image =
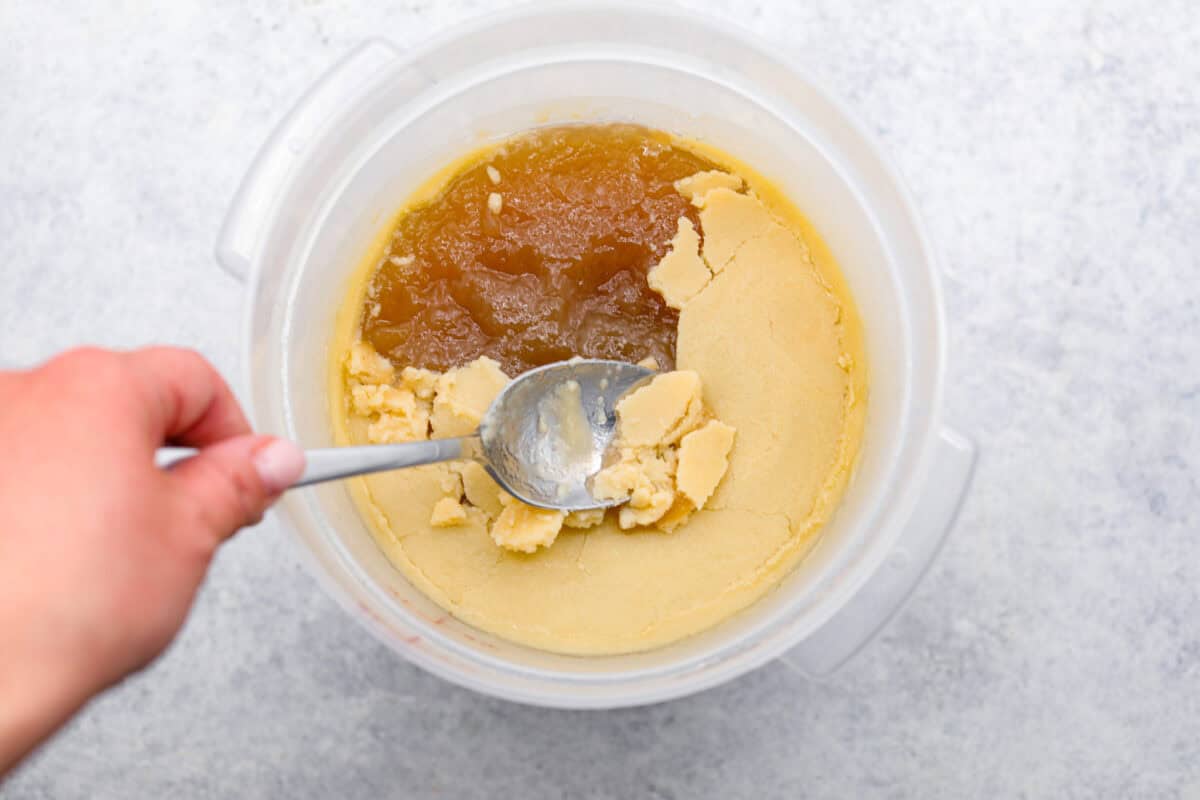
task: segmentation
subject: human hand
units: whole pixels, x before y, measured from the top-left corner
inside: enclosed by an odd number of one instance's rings
[[[208,362],[192,351],[153,347],[125,354],[93,349],[70,351],[29,372],[0,373],[0,564],[0,775],[78,709],[94,694],[147,664],[166,647],[182,624],[217,546],[241,527],[256,523],[269,505],[304,469],[303,453],[291,442],[253,434],[229,388]],[[167,443],[200,448],[198,455],[165,471],[154,466],[154,450]]]

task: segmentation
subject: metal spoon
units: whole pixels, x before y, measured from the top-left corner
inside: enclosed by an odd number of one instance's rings
[[[526,372],[508,384],[487,409],[477,432],[469,436],[398,444],[312,449],[306,451],[307,469],[292,488],[353,476],[451,460],[470,459],[481,463],[501,487],[520,500],[534,506],[570,512],[612,506],[615,502],[595,499],[587,483],[602,467],[603,457],[614,436],[616,423],[615,406],[622,396],[655,373],[647,368],[622,362],[578,359],[549,365]],[[195,452],[181,448],[164,448],[159,451],[159,464],[166,465]]]

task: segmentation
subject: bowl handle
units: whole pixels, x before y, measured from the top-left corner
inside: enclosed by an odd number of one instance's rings
[[[970,482],[976,458],[976,448],[968,438],[944,426],[939,432],[932,468],[920,498],[894,549],[858,593],[813,634],[782,656],[788,664],[815,678],[829,676],[866,645],[897,613],[933,562],[954,523]]]
[[[384,67],[397,59],[399,54],[392,45],[382,40],[367,40],[334,66],[303,96],[275,128],[256,156],[238,188],[218,236],[215,255],[219,264],[234,278],[244,281],[278,201],[309,146],[347,104],[348,99],[358,96]]]

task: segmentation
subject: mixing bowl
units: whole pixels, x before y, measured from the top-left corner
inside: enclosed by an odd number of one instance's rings
[[[858,650],[896,612],[930,564],[955,517],[975,460],[972,445],[940,420],[945,344],[942,301],[933,255],[905,189],[876,147],[842,107],[769,49],[741,34],[681,11],[621,5],[572,5],[523,9],[455,30],[408,54],[382,40],[364,42],[307,92],[271,135],[243,180],[218,239],[217,259],[246,283],[244,392],[256,426],[315,447],[332,444],[326,384],[329,340],[349,276],[396,207],[441,166],[485,141],[540,125],[571,121],[633,121],[710,143],[765,173],[807,214],[838,259],[864,319],[870,374],[869,412],[859,463],[842,505],[810,555],[767,598],[702,634],[650,652],[604,657],[572,657],[534,650],[480,632],[448,615],[408,583],[377,548],[344,486],[334,484],[287,494],[277,516],[294,535],[314,573],[351,615],[402,656],[445,679],[491,695],[551,707],[614,707],[660,701],[715,686],[781,655],[815,678],[827,674]]]

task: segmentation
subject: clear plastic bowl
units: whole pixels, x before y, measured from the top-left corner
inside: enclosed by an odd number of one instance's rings
[[[256,425],[317,447],[332,442],[325,385],[328,341],[348,276],[393,210],[435,170],[484,140],[559,121],[630,120],[707,141],[739,157],[776,181],[821,231],[838,259],[864,317],[870,366],[870,404],[861,461],[841,507],[812,553],[768,597],[711,630],[655,651],[610,657],[572,657],[537,651],[485,634],[451,617],[409,584],[378,550],[343,485],[333,484],[287,494],[279,510],[316,574],[350,614],[401,655],[446,680],[510,700],[557,707],[614,707],[648,703],[689,694],[733,678],[787,651],[789,662],[816,677],[829,673],[862,646],[897,610],[930,564],[957,512],[975,459],[973,447],[940,423],[945,339],[941,295],[932,255],[907,193],[878,150],[842,107],[786,63],[743,35],[684,12],[635,6],[587,5],[525,9],[460,28],[415,52],[402,54],[386,41],[367,41],[337,65],[302,99],[265,144],[242,183],[216,246],[219,263],[247,283],[245,388]]]

